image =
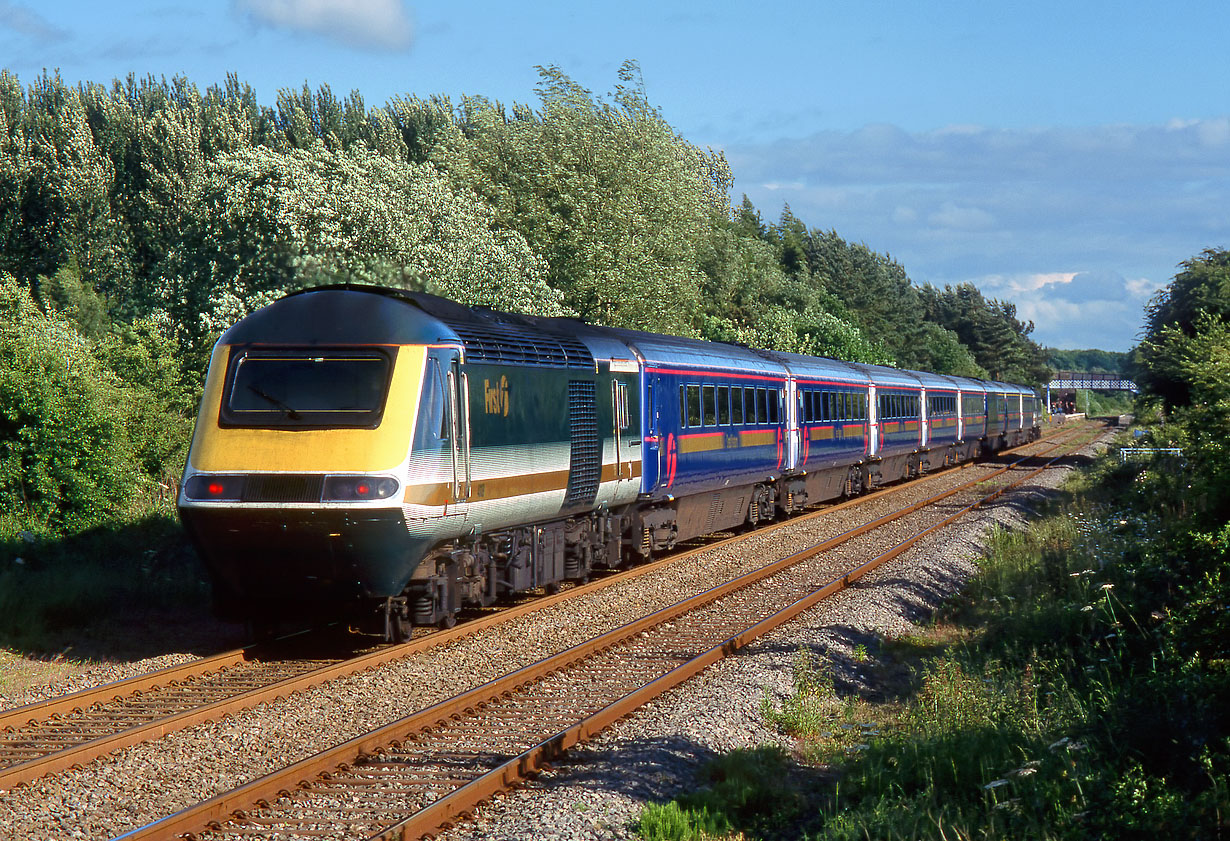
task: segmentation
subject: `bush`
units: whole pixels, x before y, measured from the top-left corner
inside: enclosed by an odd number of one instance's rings
[[[25,531],[40,535],[74,533],[102,524],[125,511],[138,489],[138,471],[124,413],[132,400],[115,378],[92,358],[88,344],[69,323],[40,313],[29,293],[10,278],[0,280],[0,524],[0,538]]]

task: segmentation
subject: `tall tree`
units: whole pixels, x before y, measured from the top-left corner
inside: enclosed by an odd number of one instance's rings
[[[714,212],[727,213],[730,174],[721,155],[703,151],[680,139],[646,99],[635,64],[628,63],[620,70],[620,83],[610,101],[598,100],[555,67],[540,68],[539,111],[515,106],[510,115],[502,106],[482,99],[465,99],[456,111],[456,123],[431,156],[451,176],[458,187],[480,194],[494,209],[497,226],[519,233],[547,262],[549,283],[563,293],[566,304],[590,321],[695,334],[701,287],[700,254],[708,239]]]
[[[1190,369],[1190,350],[1202,345],[1188,340],[1213,332],[1217,324],[1230,322],[1230,250],[1208,249],[1198,256],[1185,261],[1169,285],[1155,296],[1147,309],[1145,337],[1135,352],[1134,371],[1138,384],[1148,392],[1158,396],[1167,408],[1191,405],[1195,399],[1193,389],[1194,378]]]

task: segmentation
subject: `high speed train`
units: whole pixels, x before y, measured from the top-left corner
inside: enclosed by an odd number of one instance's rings
[[[405,638],[414,624],[451,624],[465,605],[489,605],[508,593],[585,579],[592,570],[647,558],[689,538],[789,515],[803,508],[1031,440],[1040,434],[1040,399],[1025,386],[875,366],[469,307],[430,295],[376,287],[337,285],[293,293],[235,323],[214,348],[178,501],[180,516],[213,577],[216,605],[221,614],[260,623],[338,617],[366,623],[392,640]]]

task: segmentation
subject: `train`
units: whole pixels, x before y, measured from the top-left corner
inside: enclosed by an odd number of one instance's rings
[[[586,580],[594,571],[646,560],[692,538],[796,514],[805,508],[1033,440],[1040,435],[1041,401],[1030,387],[795,354],[466,306],[430,294],[339,283],[294,292],[243,318],[221,336],[212,352],[177,505],[181,520],[210,573],[217,613],[262,627],[335,617],[401,641],[418,625],[451,626],[463,608],[488,606],[511,594]]]

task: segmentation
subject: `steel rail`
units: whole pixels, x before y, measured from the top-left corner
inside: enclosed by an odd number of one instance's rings
[[[143,725],[124,727],[101,737],[79,736],[77,744],[0,767],[0,789],[9,789],[86,763],[117,750],[154,739],[303,691],[316,685],[378,667],[474,634],[554,605],[650,573],[667,564],[680,562],[699,552],[714,550],[745,539],[749,535],[737,535],[627,570],[550,596],[542,597],[397,646],[388,647],[315,670],[234,693],[228,697],[157,718]],[[143,693],[165,690],[254,660],[254,647],[225,653],[0,713],[0,739],[21,727],[41,724],[45,730],[71,725],[73,716],[81,717],[100,705],[127,700]],[[860,505],[917,487],[917,481],[897,485],[764,526],[755,533],[762,534],[852,506]],[[950,468],[926,474],[920,481],[976,465],[968,461]],[[1049,440],[1045,438],[1002,452],[1010,452]],[[31,733],[24,741],[39,743],[39,733]],[[1067,428],[1058,435],[1078,431]],[[51,741],[44,732],[41,742]]]
[[[673,620],[686,613],[722,599],[735,592],[896,519],[996,477],[1035,456],[1027,456],[1009,466],[882,517],[630,623],[419,712],[293,764],[284,769],[120,836],[124,840],[178,837],[230,819],[236,803],[261,804],[277,799],[280,794],[311,785],[310,780],[378,753],[386,746],[412,739],[415,734],[441,726],[516,690]],[[634,700],[599,714],[592,724],[576,723],[540,745],[544,752],[535,759],[525,753],[457,790],[459,801],[448,795],[429,808],[427,821],[450,821],[507,784],[497,781],[531,772],[543,761],[636,707],[654,690],[642,688],[633,693]],[[984,502],[980,500],[945,519],[944,523],[925,531],[838,578],[790,608],[794,612],[781,623],[899,554],[918,540]],[[408,833],[425,831],[418,825],[413,830],[404,822],[374,837],[402,837]],[[653,683],[665,690],[695,673],[675,672],[674,678],[664,677]],[[707,666],[720,651],[733,650],[729,639],[700,658]],[[1024,482],[1055,462],[1061,455],[1013,483]],[[1011,485],[996,489],[986,500],[1001,496]],[[757,635],[776,625],[757,624]]]
[[[834,579],[773,615],[715,645],[660,677],[547,739],[432,803],[413,815],[369,837],[368,841],[415,838],[438,832],[470,814],[476,807],[496,794],[511,789],[563,754],[567,749],[587,740],[615,722],[697,675],[705,669],[793,619],[909,549],[971,511],[1000,497],[1010,488],[1025,483],[1064,457],[1065,453],[946,517],[941,521],[902,541],[851,571]],[[814,546],[790,557],[801,561],[818,554]]]

